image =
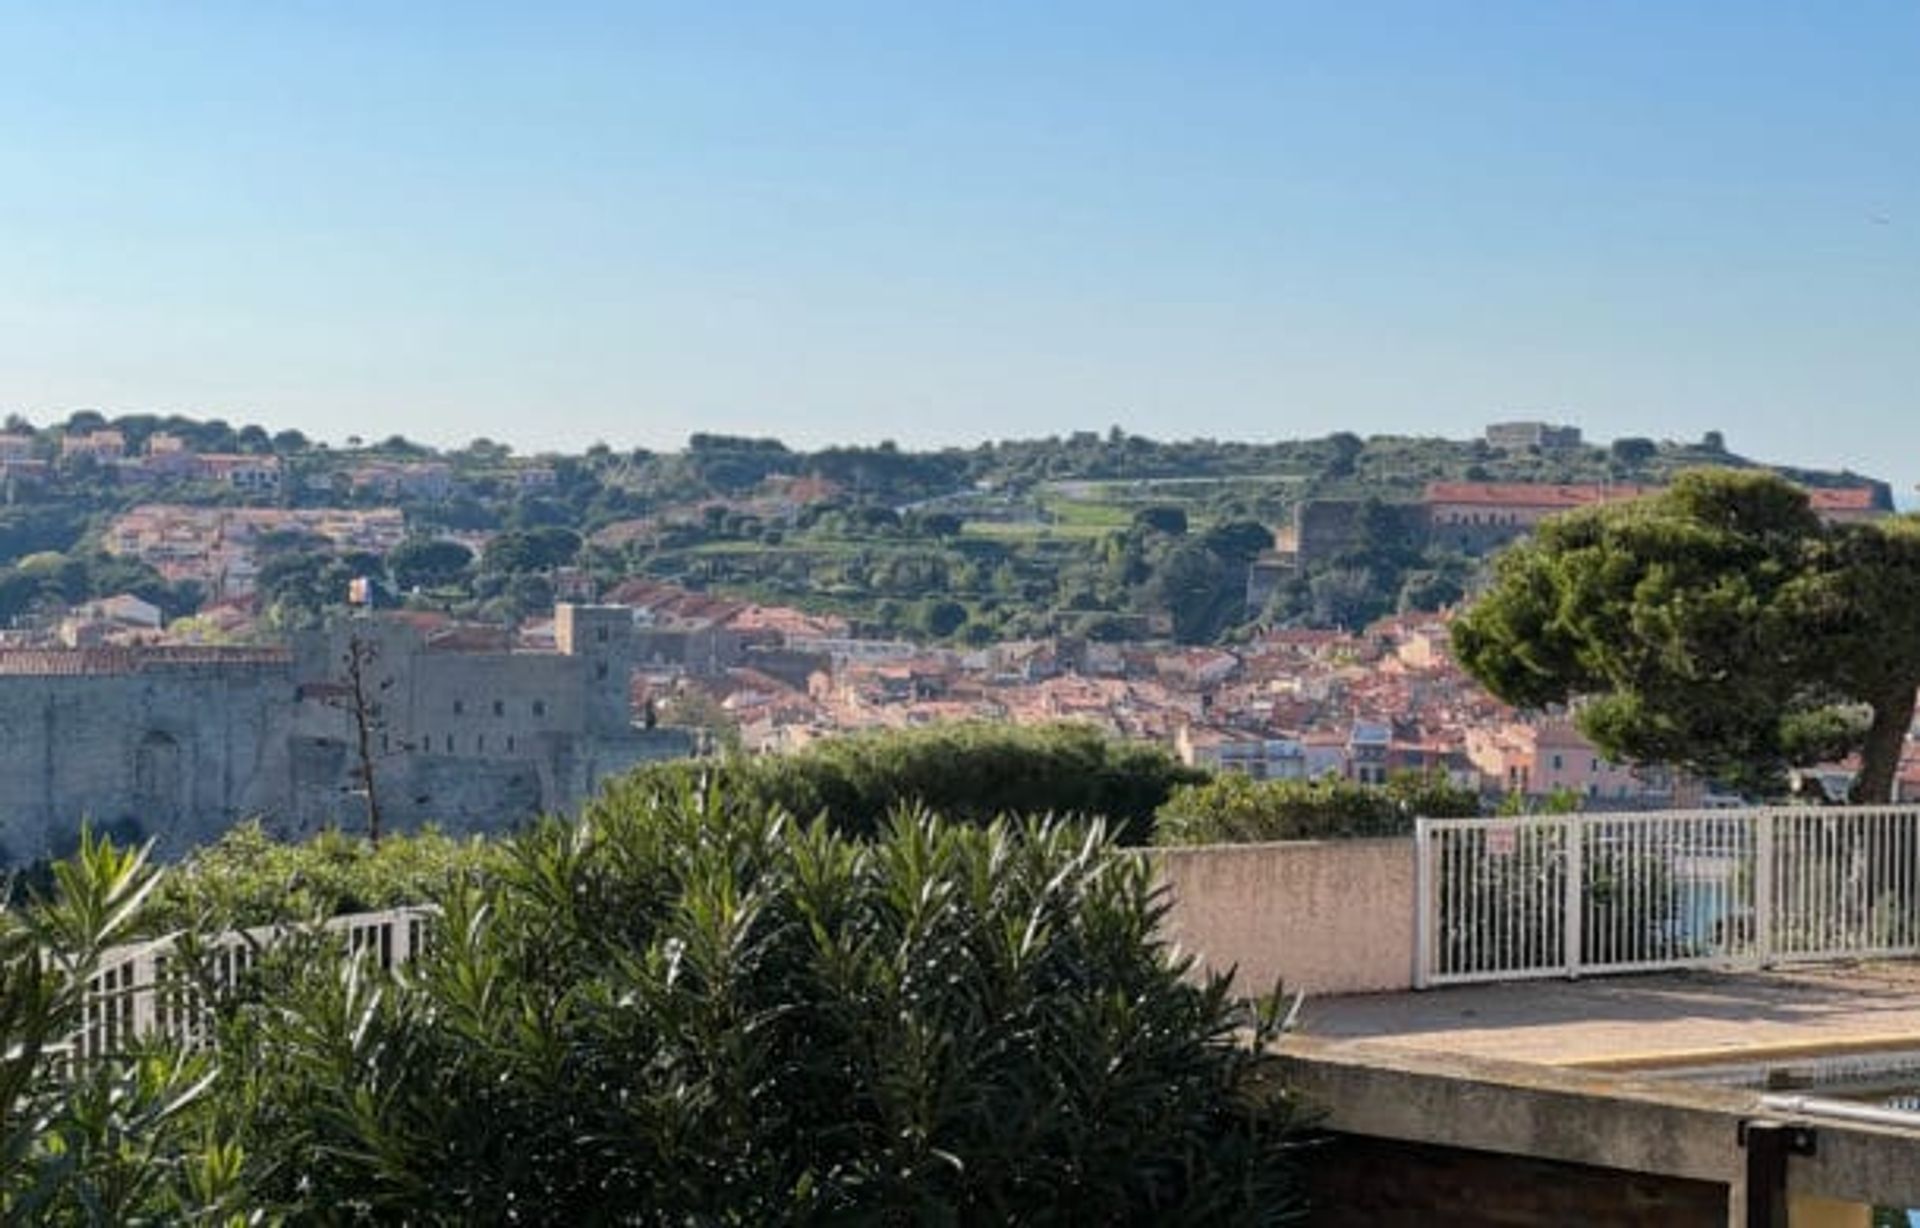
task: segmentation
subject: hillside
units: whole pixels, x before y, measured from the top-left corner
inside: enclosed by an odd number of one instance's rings
[[[400,438],[330,449],[297,431],[170,417],[84,413],[42,428],[12,417],[0,442],[6,501],[0,512],[0,624],[33,625],[89,599],[131,591],[175,618],[237,592],[234,577],[245,574],[271,629],[310,623],[360,575],[371,579],[376,599],[504,620],[532,614],[563,592],[592,593],[634,576],[840,615],[868,634],[978,643],[1052,634],[1212,641],[1257,617],[1306,624],[1354,624],[1397,607],[1430,608],[1459,598],[1478,563],[1410,536],[1389,509],[1417,499],[1430,481],[1655,484],[1694,465],[1760,466],[1727,450],[1716,434],[1694,443],[1623,438],[1605,446],[1499,448],[1483,440],[1353,436],[1270,442],[1156,441],[1117,430],[913,453],[890,445],[793,450],[777,440],[696,434],[679,453],[594,447],[579,455],[523,457],[488,439],[443,452]],[[1260,610],[1246,605],[1248,567],[1307,500],[1353,502],[1361,519],[1341,550],[1276,578]],[[389,509],[404,515],[404,531],[338,530],[314,509]],[[1886,487],[1858,475],[1769,466],[1808,486],[1871,486],[1885,507]]]

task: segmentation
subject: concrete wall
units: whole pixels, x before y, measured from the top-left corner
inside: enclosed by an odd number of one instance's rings
[[[1288,989],[1320,994],[1400,990],[1411,988],[1415,940],[1415,854],[1411,838],[1204,846],[1154,850],[1158,874],[1171,891],[1171,908],[1165,924],[1168,937],[1210,969],[1236,968],[1236,990],[1246,994],[1270,992],[1278,978]]]
[[[1336,1134],[1316,1147],[1306,1169],[1311,1211],[1308,1224],[1333,1228],[1364,1224],[1374,1228],[1429,1228],[1433,1225],[1497,1224],[1504,1228],[1726,1228],[1731,1190],[1727,1184],[1438,1146]]]

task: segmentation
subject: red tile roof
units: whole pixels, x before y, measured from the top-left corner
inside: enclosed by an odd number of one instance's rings
[[[1636,484],[1570,484],[1433,482],[1427,485],[1425,499],[1430,504],[1441,503],[1496,507],[1576,508],[1602,502],[1621,501],[1660,493],[1663,488]],[[1808,489],[1809,505],[1816,511],[1870,511],[1878,507],[1875,488],[1868,486]]]
[[[1876,490],[1871,487],[1845,487],[1841,488],[1813,488],[1808,490],[1810,506],[1817,511],[1868,511],[1877,509]]]
[[[1626,500],[1657,493],[1661,488],[1631,484],[1604,485],[1598,484],[1561,485],[1536,483],[1482,483],[1437,482],[1427,485],[1426,502],[1508,507],[1574,508],[1601,502]]]

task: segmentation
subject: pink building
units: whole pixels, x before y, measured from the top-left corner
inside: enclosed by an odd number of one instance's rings
[[[1609,760],[1566,721],[1547,721],[1536,724],[1516,722],[1498,726],[1472,728],[1467,731],[1467,754],[1492,791],[1529,796],[1544,796],[1563,791],[1592,802],[1639,803],[1648,799],[1649,785],[1633,768]]]

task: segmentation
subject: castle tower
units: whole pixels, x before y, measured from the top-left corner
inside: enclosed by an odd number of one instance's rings
[[[597,733],[619,733],[630,729],[632,721],[629,687],[635,658],[632,611],[627,607],[560,603],[555,605],[554,626],[556,648],[565,655],[582,659],[588,728]]]

